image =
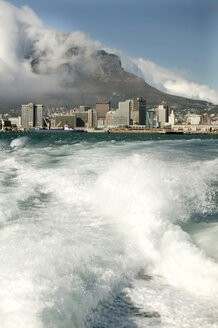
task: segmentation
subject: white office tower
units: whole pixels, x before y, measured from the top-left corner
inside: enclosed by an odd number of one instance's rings
[[[112,120],[112,125],[121,126],[126,126],[130,125],[130,114],[131,104],[130,100],[127,100],[123,102],[119,102],[119,107],[114,114]]]
[[[167,103],[163,102],[157,107],[159,108],[156,108],[156,115],[157,113],[159,120],[160,126],[162,129],[167,122],[168,124],[169,116],[169,107]]]
[[[160,126],[159,120],[159,116],[156,114],[155,113],[154,120],[154,126],[155,128],[159,128]]]
[[[111,110],[107,112],[106,115],[105,125],[110,126],[112,125],[113,117],[115,113],[115,111],[113,110]]]
[[[176,124],[175,123],[175,116],[173,110],[172,110],[169,116],[169,123],[172,125]]]

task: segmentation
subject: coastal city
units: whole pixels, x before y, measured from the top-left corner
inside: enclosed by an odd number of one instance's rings
[[[180,115],[174,113],[174,112],[166,102],[162,102],[155,108],[148,109],[146,106],[146,100],[141,97],[134,99],[130,99],[118,103],[118,109],[112,108],[110,101],[106,102],[99,102],[92,108],[86,105],[82,105],[76,108],[67,110],[64,108],[46,107],[42,104],[37,104],[31,103],[21,105],[21,109],[16,111],[11,111],[0,115],[0,128],[1,132],[76,132],[101,133],[173,133],[188,134],[203,133],[218,134],[218,114],[209,114],[208,110],[201,114],[192,113],[188,110],[186,114]]]

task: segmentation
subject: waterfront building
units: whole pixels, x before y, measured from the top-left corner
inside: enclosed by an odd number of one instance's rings
[[[183,124],[177,125],[172,126],[172,131],[176,132],[193,133],[203,133],[212,132],[217,133],[218,131],[218,124],[203,125],[199,124]]]
[[[76,122],[76,127],[83,127],[83,128],[87,126],[88,124],[88,112],[81,112],[77,111],[75,112]]]
[[[101,118],[99,119],[98,120],[98,125],[97,123],[98,127],[99,127],[103,128],[105,124],[105,120]]]
[[[139,124],[141,125],[145,125],[146,109],[146,101],[141,97],[136,98],[138,99],[131,99],[130,102],[130,123],[131,125],[135,125]]]
[[[0,121],[0,129],[1,131],[5,131],[7,128],[11,128],[11,121],[9,119],[3,118],[5,119],[1,118]]]
[[[196,125],[196,124],[200,124],[201,122],[201,115],[195,114],[191,114],[189,113],[185,115],[185,120],[187,124]]]
[[[156,108],[156,113],[158,117],[159,123],[161,128],[163,128],[165,124],[169,122],[169,113],[170,109],[167,103],[163,102]]]
[[[137,99],[131,99],[130,102],[131,109],[130,118],[130,123],[131,125],[135,125],[139,124],[139,108]]]
[[[21,119],[22,127],[27,129],[33,127],[34,127],[34,122],[35,118],[34,111],[35,105],[32,103],[30,103],[26,105],[22,105],[21,112]]]
[[[95,110],[89,109],[88,111],[84,111],[80,112],[81,111],[76,111],[72,112],[72,115],[55,115],[54,118],[54,123],[53,127],[64,127],[64,125],[68,125],[71,128],[86,128],[84,127],[92,128],[96,128],[97,126],[97,113]]]
[[[146,99],[145,101],[142,97],[138,97],[140,98],[137,98],[139,110],[139,125],[145,125],[146,115]]]
[[[116,111],[112,110],[108,111],[106,114],[105,125],[110,125],[111,127],[113,119],[113,115],[114,115]]]
[[[97,128],[98,122],[97,116],[97,112],[95,110],[91,109],[89,109],[88,112],[88,128],[95,128],[93,129]]]
[[[119,126],[119,125],[126,126],[130,125],[130,119],[131,101],[129,100],[127,100],[123,102],[119,102],[119,107],[113,115],[112,120],[112,125]]]
[[[207,125],[211,124],[211,115],[207,113],[203,113],[205,114],[202,114],[201,123],[205,125]]]
[[[154,126],[155,128],[159,128],[160,126],[159,120],[159,116],[157,114],[156,116],[156,112],[155,110],[154,117]]]
[[[106,118],[106,114],[110,109],[110,102],[103,102],[99,103],[96,103],[96,110],[98,117],[98,119],[104,119]]]
[[[146,111],[146,128],[149,129],[153,129],[154,127],[154,122],[155,110],[151,109],[147,110]]]
[[[10,117],[9,119],[11,123],[11,126],[14,127],[20,128],[21,126],[21,116],[17,117]]]
[[[169,116],[169,124],[174,125],[175,123],[175,116],[173,110],[172,110]]]
[[[22,127],[27,129],[33,127],[41,127],[43,123],[43,116],[44,106],[41,104],[36,105],[32,103],[30,103],[26,105],[22,105],[21,112],[21,121]]]
[[[35,115],[35,119],[34,126],[38,127],[42,127],[43,125],[43,121],[44,109],[44,105],[42,104],[36,104],[35,107],[34,111]]]
[[[76,124],[76,119],[75,115],[55,115],[54,118],[54,122],[53,120],[52,125],[53,129],[55,127],[60,127],[64,128],[64,125],[68,125],[68,127],[73,128],[75,128]]]

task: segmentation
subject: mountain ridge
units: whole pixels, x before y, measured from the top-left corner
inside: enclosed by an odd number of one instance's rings
[[[146,99],[148,108],[155,107],[163,101],[166,101],[175,111],[189,109],[194,109],[200,112],[204,111],[209,106],[213,107],[216,111],[218,106],[214,106],[206,101],[190,99],[165,93],[151,86],[142,78],[123,69],[119,56],[109,53],[104,50],[93,50],[87,54],[88,50],[84,47],[79,47],[74,45],[64,52],[61,63],[57,66],[47,59],[51,56],[45,51],[35,52],[33,48],[26,59],[30,61],[32,72],[37,75],[41,74],[49,76],[57,76],[61,86],[61,91],[53,93],[47,93],[28,98],[28,96],[18,99],[24,103],[30,102],[43,103],[46,105],[51,105],[71,107],[87,104],[85,105],[95,106],[96,102],[107,101],[111,101],[112,107],[116,108],[118,102],[133,98],[142,97]],[[19,106],[16,102],[10,106]]]

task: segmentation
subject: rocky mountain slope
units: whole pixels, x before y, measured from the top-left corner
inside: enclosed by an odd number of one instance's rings
[[[123,69],[119,57],[113,54],[110,54],[102,50],[91,53],[88,62],[87,59],[86,49],[74,47],[68,49],[65,55],[65,61],[59,66],[55,68],[48,67],[46,73],[49,74],[57,73],[61,78],[61,82],[67,92],[64,94],[59,94],[51,98],[47,95],[43,101],[49,104],[58,104],[68,106],[84,104],[94,105],[97,101],[105,101],[110,100],[113,106],[116,107],[118,101],[122,101],[126,99],[138,97],[140,96],[146,99],[148,107],[152,107],[157,105],[164,100],[176,109],[193,108],[204,110],[207,106],[207,101],[194,100],[167,94],[160,91],[146,83],[143,79],[133,74],[128,72]],[[37,57],[33,58],[32,63],[32,68],[35,73],[41,73],[41,69],[43,62],[44,54],[41,54]]]
[[[120,58],[116,55],[108,53],[103,50],[98,51],[84,47],[79,47],[74,45],[63,52],[57,61],[55,58],[55,53],[53,49],[40,51],[34,51],[34,47],[26,58],[30,62],[32,71],[36,76],[44,75],[59,81],[60,89],[52,93],[38,94],[28,99],[26,96],[18,100],[24,103],[30,102],[43,103],[46,105],[52,105],[70,107],[84,104],[94,106],[96,102],[105,101],[111,101],[113,108],[117,108],[117,102],[132,98],[141,97],[145,98],[147,102],[147,108],[151,108],[157,105],[163,101],[165,101],[176,110],[191,109],[195,109],[200,112],[204,111],[209,104],[205,101],[194,100],[167,94],[156,89],[148,84],[141,78],[124,70],[122,66]],[[213,106],[216,111],[218,106]],[[20,106],[20,103],[12,105]]]

